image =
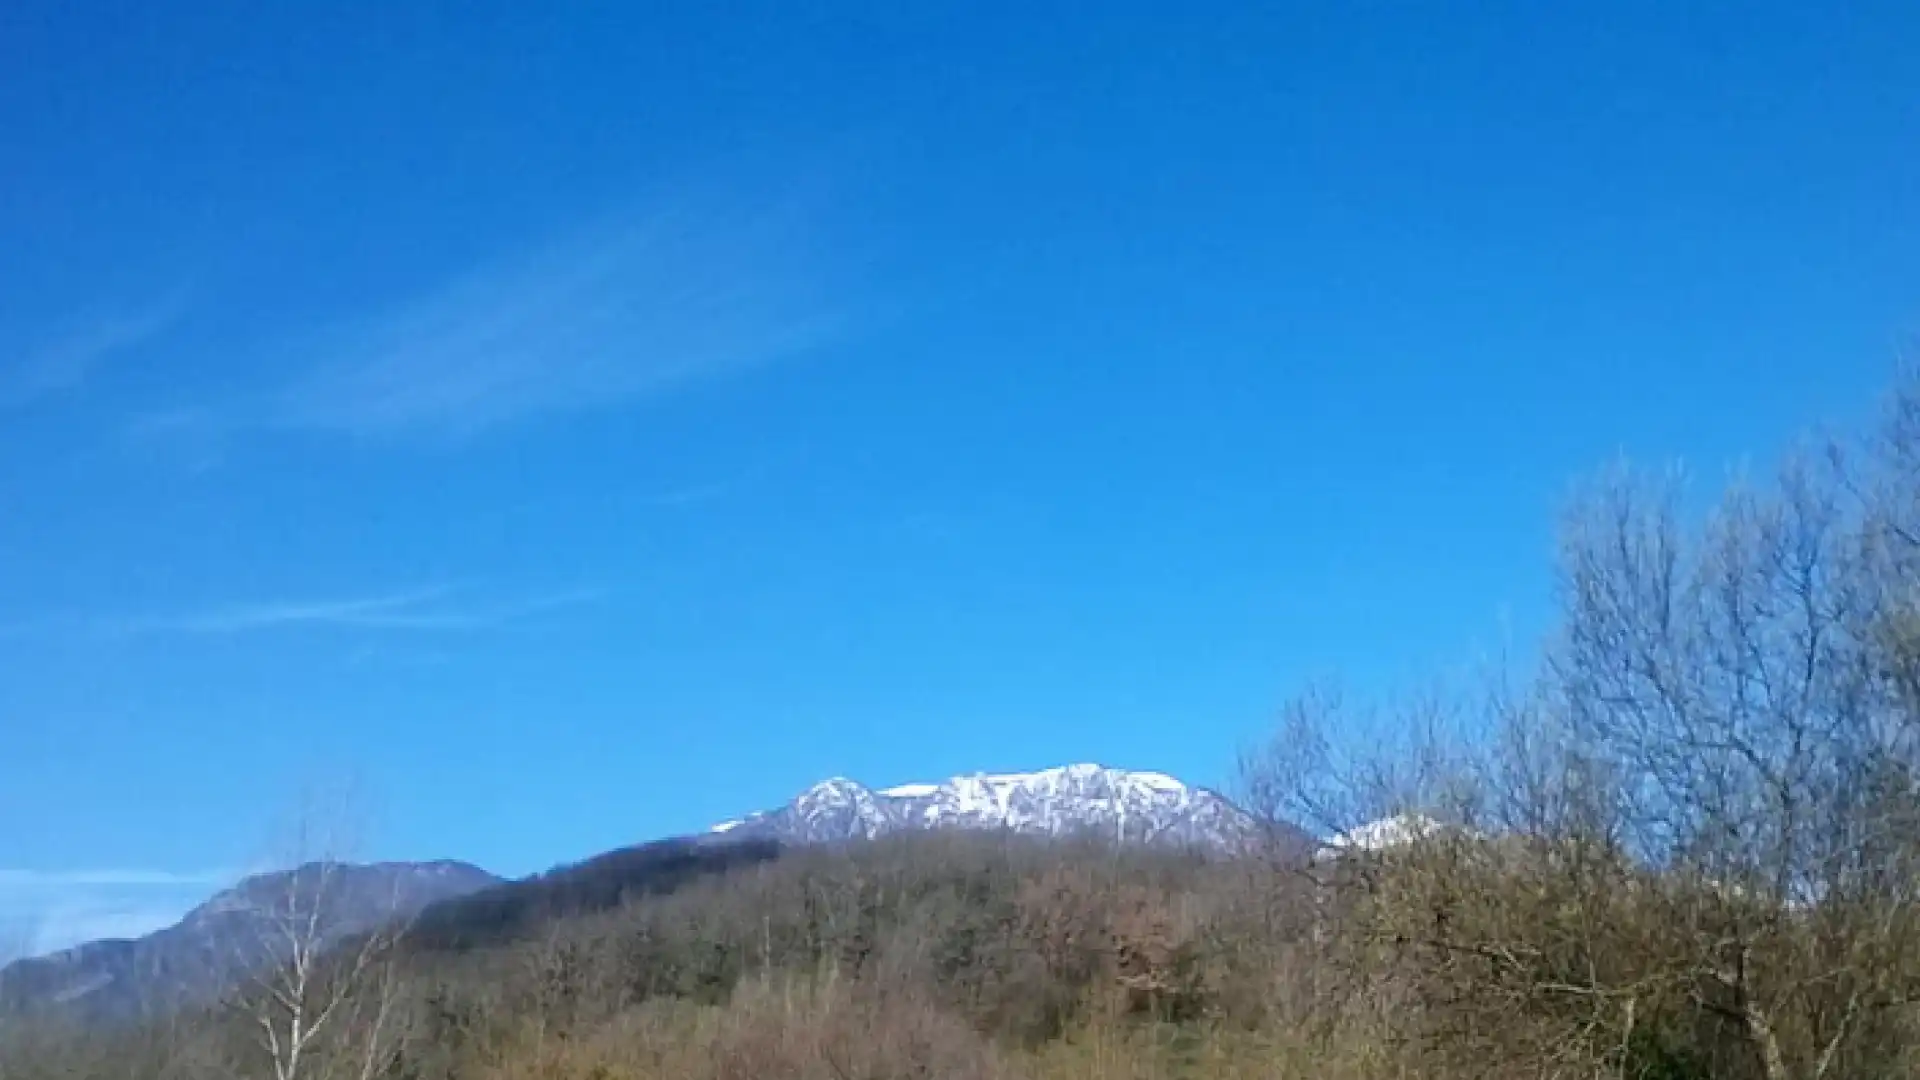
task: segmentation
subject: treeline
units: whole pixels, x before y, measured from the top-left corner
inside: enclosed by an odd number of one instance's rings
[[[666,888],[630,888],[616,871],[577,891],[556,881],[464,909],[473,918],[393,930],[254,977],[221,1006],[107,1040],[34,1027],[0,1030],[5,1077],[354,1077],[360,1080],[893,1080],[897,1078],[1610,1078],[1614,1080],[1844,1080],[1920,1076],[1920,382],[1895,392],[1882,424],[1858,440],[1808,447],[1769,478],[1738,481],[1711,510],[1694,512],[1670,479],[1610,472],[1574,501],[1562,528],[1558,618],[1534,665],[1490,672],[1484,685],[1371,708],[1323,691],[1289,702],[1274,738],[1242,756],[1243,802],[1280,837],[1297,821],[1331,840],[1336,851],[1305,859],[1292,847],[1236,858],[960,834],[928,834],[716,866],[705,850],[671,855]],[[1342,754],[1357,731],[1382,734],[1378,753]]]
[[[404,947],[415,952],[460,951],[508,944],[551,922],[608,910],[649,897],[673,892],[700,878],[777,858],[781,847],[770,839],[712,843],[699,839],[677,838],[613,851],[527,878],[505,882],[469,895],[432,904],[411,921],[403,940]]]
[[[461,1077],[838,1077],[1058,1075],[1085,1075],[1109,1053],[1186,1069],[1220,1057],[1229,1025],[1242,1027],[1242,1053],[1267,1052],[1279,1018],[1312,1011],[1303,924],[1282,928],[1309,908],[1305,880],[1255,862],[1208,861],[1195,855],[974,834],[929,833],[834,849],[803,850],[679,882],[604,910],[527,924],[513,940],[474,947],[470,940],[397,935],[380,951],[330,953],[333,968],[297,993],[310,1017],[332,1007],[331,1026],[309,1040],[296,1073],[449,1080]],[[242,992],[225,1008],[183,1017],[113,1042],[43,1032],[14,1044],[7,1076],[284,1076],[290,1015],[269,998]]]

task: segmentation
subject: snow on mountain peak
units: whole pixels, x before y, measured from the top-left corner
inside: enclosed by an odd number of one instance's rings
[[[1331,848],[1366,851],[1376,851],[1405,847],[1432,834],[1441,827],[1438,822],[1424,815],[1416,814],[1404,814],[1368,822],[1332,837],[1327,846]]]
[[[999,829],[1042,835],[1091,833],[1129,842],[1163,842],[1214,847],[1234,845],[1252,831],[1248,817],[1215,792],[1191,787],[1164,773],[1131,771],[1084,763],[1020,773],[971,773],[936,783],[905,783],[876,791],[840,776],[814,785],[782,808],[716,826],[713,831],[766,836],[798,844],[870,837],[905,830],[946,828]]]
[[[1321,855],[1332,856],[1357,852],[1376,853],[1408,848],[1417,843],[1443,836],[1479,840],[1486,836],[1478,831],[1460,826],[1450,826],[1428,815],[1417,813],[1402,813],[1373,820],[1332,836],[1321,848]]]
[[[905,798],[923,797],[934,793],[937,789],[938,785],[923,783],[908,783],[881,790],[878,794],[886,797]]]

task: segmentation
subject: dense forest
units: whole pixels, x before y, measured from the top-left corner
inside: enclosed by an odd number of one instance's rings
[[[1561,531],[1556,622],[1534,660],[1404,701],[1360,701],[1318,688],[1284,705],[1272,739],[1240,755],[1240,801],[1278,833],[1296,823],[1333,838],[1366,822],[1393,822],[1391,841],[1302,856],[1292,844],[1236,857],[958,833],[906,836],[833,849],[642,848],[441,906],[407,925],[311,948],[293,931],[274,963],[219,1002],[127,1030],[85,1032],[16,1019],[0,1029],[0,1076],[13,1077],[354,1077],[360,1080],[890,1080],[894,1078],[1606,1077],[1624,1080],[1813,1080],[1920,1075],[1920,380],[1897,386],[1878,425],[1855,438],[1805,444],[1768,476],[1741,478],[1705,509],[1669,476],[1612,469],[1571,500]],[[1364,756],[1341,733],[1360,722],[1397,735]]]

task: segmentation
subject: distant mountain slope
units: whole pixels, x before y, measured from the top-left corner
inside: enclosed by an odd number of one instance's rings
[[[628,900],[670,893],[700,878],[775,859],[782,853],[781,844],[769,839],[703,836],[671,839],[615,850],[529,878],[500,883],[473,893],[435,903],[421,912],[406,935],[410,949],[454,951],[491,946],[527,935],[546,922],[614,908]]]
[[[934,783],[907,784],[876,790],[841,777],[814,785],[783,807],[714,826],[714,832],[729,836],[766,837],[793,844],[831,843],[921,829],[1001,829],[1023,834],[1053,836],[1091,835],[1126,843],[1159,843],[1226,851],[1240,850],[1259,833],[1254,819],[1208,788],[1192,787],[1166,774],[1079,764],[1026,773],[965,775]]]
[[[498,884],[500,879],[470,864],[450,861],[359,864],[311,862],[293,870],[252,876],[189,912],[179,923],[138,939],[95,941],[46,956],[21,960],[0,971],[0,1012],[57,1012],[84,1021],[129,1019],[215,996],[237,975],[272,958],[274,928],[289,916],[313,916],[320,935],[335,939],[370,930],[389,920],[410,917],[434,903]]]
[[[1015,774],[975,774],[875,790],[843,777],[821,782],[779,808],[715,826],[709,833],[620,849],[511,883],[466,863],[309,864],[295,870],[249,878],[190,912],[180,923],[139,939],[98,941],[0,968],[0,1013],[53,1010],[79,1020],[128,1019],[212,997],[248,968],[270,959],[273,920],[320,909],[325,935],[338,940],[394,919],[410,919],[413,949],[459,951],[519,938],[548,921],[611,908],[632,897],[670,892],[700,877],[777,858],[787,846],[837,843],[928,830],[1001,830],[1034,837],[1088,837],[1125,843],[1160,844],[1233,854],[1260,840],[1278,840],[1283,851],[1308,853],[1317,845],[1302,831],[1283,828],[1277,839],[1222,795],[1160,773],[1081,764]]]

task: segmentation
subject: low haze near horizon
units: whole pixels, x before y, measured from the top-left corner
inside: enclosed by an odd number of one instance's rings
[[[1236,749],[1308,678],[1389,691],[1531,643],[1547,620],[1554,511],[1574,480],[1616,456],[1689,462],[1705,485],[1816,424],[1866,418],[1920,321],[1919,13],[1907,5],[1615,5],[1580,13],[1545,6],[1169,5],[659,5],[605,10],[517,5],[62,5],[26,0],[0,24],[0,778],[0,941],[28,926],[35,948],[153,928],[258,858],[267,825],[315,777],[350,775],[373,796],[368,857],[465,859],[509,875],[772,806],[830,774],[881,784],[1093,760],[1225,785]]]

